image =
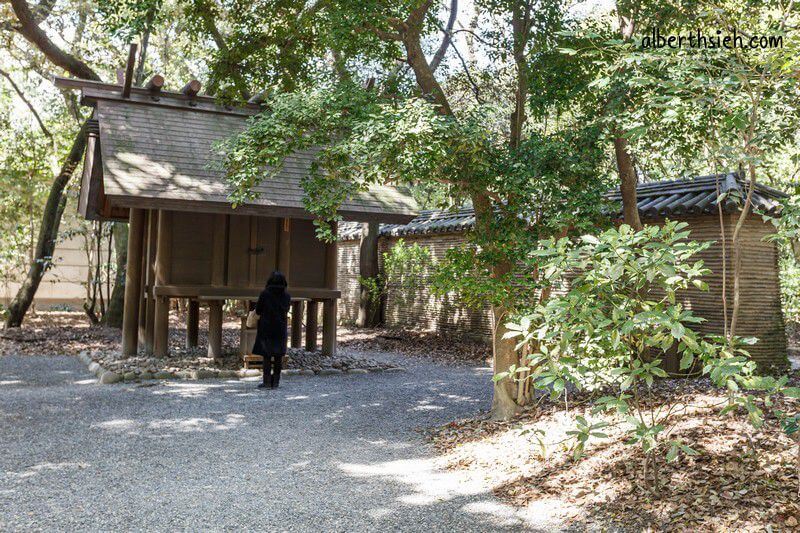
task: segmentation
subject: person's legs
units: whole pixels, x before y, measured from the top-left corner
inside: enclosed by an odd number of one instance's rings
[[[274,354],[276,355],[272,355],[272,379],[271,384],[272,388],[278,388],[281,375],[282,363],[283,356],[279,354]]]
[[[270,356],[263,356],[262,371],[262,383],[257,388],[265,388],[269,387],[268,380],[271,382],[271,376],[269,379],[268,377],[270,373]]]

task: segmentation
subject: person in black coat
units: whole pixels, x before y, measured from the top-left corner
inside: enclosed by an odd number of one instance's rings
[[[255,310],[259,317],[256,339],[251,353],[263,356],[263,381],[258,388],[277,388],[280,380],[282,361],[286,352],[287,342],[287,317],[290,304],[290,296],[287,291],[287,282],[285,277],[280,271],[275,271],[271,275],[264,290],[260,294]]]

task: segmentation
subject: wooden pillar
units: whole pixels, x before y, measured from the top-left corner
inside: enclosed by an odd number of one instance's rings
[[[290,270],[291,244],[290,238],[291,219],[287,218],[284,218],[279,221],[278,242],[277,251],[278,249],[277,268],[289,281]]]
[[[250,302],[247,300],[239,300],[240,310],[244,313],[240,320],[240,331],[239,354],[243,356],[247,355],[251,352],[253,344],[255,340],[253,334],[255,330],[248,329],[246,323],[250,308]]]
[[[317,348],[317,338],[318,316],[318,302],[314,301],[308,301],[306,308],[306,332],[305,349],[308,351],[315,351]]]
[[[335,355],[336,351],[337,323],[337,299],[328,299],[323,302],[323,322],[322,345],[322,354],[326,356],[331,356]]]
[[[154,350],[154,332],[155,298],[153,294],[153,288],[155,284],[155,261],[157,246],[159,210],[149,210],[148,225],[148,234],[146,250],[146,263],[147,267],[146,274],[146,286],[147,296],[146,300],[145,335],[145,353],[152,354]]]
[[[146,327],[147,277],[147,257],[148,241],[149,210],[145,210],[143,219],[141,265],[140,274],[140,291],[138,315],[138,322],[137,345],[139,350],[145,350]]]
[[[216,300],[210,300],[209,305],[208,336],[208,356],[216,359],[221,357],[222,353],[222,301]]]
[[[171,214],[167,211],[159,210],[158,223],[155,268],[155,287],[168,284],[170,277],[171,253]],[[158,296],[155,303],[154,322],[154,354],[159,357],[165,357],[168,353],[169,304],[169,298],[162,296]]]
[[[127,259],[124,296],[122,340],[122,355],[126,357],[137,354],[138,338],[139,305],[141,294],[141,285],[142,247],[144,220],[144,210],[131,208],[129,216],[129,233],[127,251]]]
[[[337,320],[337,299],[329,299],[324,301],[323,306],[323,328],[322,351],[323,355],[332,356],[336,354]],[[338,246],[335,241],[326,245],[325,264],[325,286],[329,289],[336,289],[338,284]],[[335,236],[338,233],[335,222],[332,229]]]
[[[199,301],[192,299],[188,303],[187,309],[186,328],[186,340],[185,344],[187,349],[195,348],[198,344],[199,320]]]
[[[169,298],[164,296],[155,296],[154,319],[154,347],[153,354],[158,357],[167,357],[169,350],[168,346],[169,334]]]
[[[302,345],[302,325],[303,301],[300,300],[292,302],[291,336],[291,346],[294,348],[300,348]]]

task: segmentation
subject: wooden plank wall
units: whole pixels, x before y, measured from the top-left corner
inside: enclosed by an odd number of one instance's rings
[[[338,287],[341,292],[341,297],[338,302],[340,322],[348,324],[355,322],[358,316],[359,288],[359,260],[360,262],[359,249],[360,241],[357,239],[353,240],[340,241],[338,249]]]
[[[410,294],[401,288],[390,286],[387,290],[387,295],[384,313],[387,325],[394,327],[410,327],[416,329],[437,331],[445,333],[456,333],[486,339],[491,338],[491,319],[488,307],[483,309],[471,308],[462,303],[456,293],[450,293],[443,297],[434,295],[427,280],[422,280],[422,289]],[[443,259],[448,249],[463,245],[464,237],[460,234],[440,234],[428,236],[407,236],[402,238],[408,246],[418,243],[422,246],[427,246],[430,252],[432,263],[431,268]],[[399,239],[395,238],[385,238],[379,244],[379,264],[382,269],[383,256]]]
[[[775,245],[764,241],[764,237],[770,233],[772,226],[762,222],[759,217],[750,217],[746,222],[741,234],[742,269],[740,279],[740,308],[736,335],[740,337],[755,337],[759,339],[756,345],[748,347],[748,351],[764,370],[785,368],[788,364],[786,353],[786,339],[780,299],[778,252]],[[694,327],[698,332],[709,334],[722,334],[725,330],[725,312],[722,301],[726,301],[728,324],[731,318],[733,306],[733,264],[734,252],[730,242],[736,222],[736,215],[727,215],[724,220],[725,232],[725,265],[723,270],[723,246],[719,218],[714,216],[701,216],[685,217],[680,220],[690,223],[691,239],[703,242],[712,242],[711,246],[697,256],[712,273],[703,278],[709,286],[709,291],[702,291],[692,288],[681,295],[680,302],[706,321]],[[723,278],[725,282],[723,299]]]
[[[737,335],[744,337],[758,337],[760,342],[749,348],[751,355],[763,368],[787,366],[786,339],[781,307],[777,247],[763,240],[773,226],[763,223],[759,217],[751,217],[745,224],[742,234],[742,255],[741,302]],[[474,310],[460,304],[456,295],[440,298],[435,296],[426,287],[414,294],[405,294],[390,287],[385,304],[385,317],[387,326],[457,333],[489,338],[491,321],[488,309]],[[722,333],[724,318],[722,303],[723,274],[722,245],[719,219],[715,216],[693,216],[680,219],[690,223],[691,239],[714,242],[710,248],[697,256],[713,272],[704,279],[709,285],[708,293],[694,289],[685,292],[681,300],[684,305],[707,320],[696,329],[703,333]],[[339,243],[339,287],[342,292],[340,303],[340,315],[345,323],[356,319],[358,307],[358,239]],[[448,248],[460,245],[465,241],[460,234],[436,234],[404,237],[407,244],[419,243],[429,248],[434,261],[441,259]],[[730,318],[733,301],[733,251],[729,242],[736,220],[734,215],[725,218],[727,276],[726,281],[727,305]],[[379,244],[381,263],[383,255],[399,239],[382,237]]]
[[[279,218],[178,212],[170,212],[173,220],[170,261],[171,285],[225,285],[231,287],[262,287],[272,271],[278,267],[277,246]],[[291,285],[300,287],[325,288],[325,244],[317,240],[312,220],[292,219],[291,224],[291,235],[290,272],[286,273]],[[215,231],[221,231],[225,224],[220,224],[220,217],[226,217],[227,223],[227,250],[222,243],[225,259],[214,268],[214,250],[217,245],[213,243]],[[216,238],[224,243],[226,235],[220,235]]]
[[[212,247],[210,243],[213,234],[214,220],[214,215],[205,213],[190,213],[172,212],[172,243],[171,266],[172,278],[170,282],[177,285],[199,285],[210,284],[211,278]]]
[[[291,250],[290,254],[291,264],[289,279],[291,285],[302,287],[325,287],[325,244],[317,239],[315,227],[311,220],[293,219],[291,229]]]

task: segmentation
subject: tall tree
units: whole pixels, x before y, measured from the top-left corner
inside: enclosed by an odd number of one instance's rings
[[[54,179],[43,215],[34,256],[22,285],[9,305],[5,326],[10,327],[19,327],[32,302],[44,274],[52,263],[52,257],[66,200],[64,192],[76,168],[80,163],[85,147],[86,124],[84,123],[73,139],[72,146],[59,172]],[[78,77],[99,81],[100,77],[83,61],[59,48],[40,27],[35,15],[25,0],[12,0],[11,5],[18,22],[12,28],[37,48],[52,63]]]
[[[615,125],[613,134],[614,153],[620,182],[619,186],[622,198],[623,214],[624,221],[636,230],[642,229],[642,223],[639,215],[637,203],[637,193],[638,177],[624,129],[620,125]],[[617,0],[617,12],[620,34],[623,41],[630,41],[633,37],[636,30],[636,20],[640,2],[633,0]],[[624,95],[619,98],[625,99]]]
[[[326,170],[327,176],[315,172],[303,183],[309,198],[307,208],[317,215],[322,235],[329,237],[327,222],[337,219],[336,210],[341,199],[378,182],[435,184],[447,190],[452,202],[469,201],[475,210],[476,224],[472,246],[454,252],[452,262],[461,266],[450,279],[474,288],[492,307],[495,324],[493,338],[495,371],[498,375],[520,362],[513,340],[507,339],[505,322],[518,303],[516,282],[520,277],[519,262],[534,245],[531,237],[571,227],[571,221],[547,219],[544,208],[555,196],[568,203],[582,197],[586,167],[566,165],[558,169],[522,163],[545,153],[541,146],[564,148],[579,139],[529,139],[526,132],[528,89],[528,56],[533,35],[555,31],[547,22],[562,15],[559,1],[489,0],[483,7],[491,14],[493,27],[486,31],[487,39],[495,38],[494,49],[508,87],[501,104],[493,108],[454,106],[429,57],[437,52],[425,50],[427,41],[442,30],[451,48],[455,50],[449,30],[437,22],[440,11],[455,4],[427,0],[400,0],[393,2],[366,1],[356,7],[346,1],[313,3],[317,18],[302,19],[309,8],[306,2],[287,3],[294,8],[291,20],[306,20],[278,38],[249,28],[249,16],[229,12],[226,21],[234,27],[240,47],[230,51],[243,65],[253,60],[254,49],[278,52],[286,48],[295,54],[290,73],[264,63],[261,78],[279,87],[294,87],[300,79],[311,88],[275,95],[266,102],[267,111],[254,121],[251,128],[225,146],[229,177],[236,190],[231,198],[238,203],[251,196],[254,184],[267,177],[261,170],[266,163],[276,169],[291,151],[314,144],[325,147],[318,155],[317,166]],[[317,59],[330,50],[341,51],[358,70],[384,73],[383,85],[393,81],[394,63],[400,57],[411,77],[404,90],[385,92],[362,91],[356,83],[336,82],[317,68]],[[510,378],[495,381],[492,414],[498,418],[509,418],[527,398]],[[575,182],[575,196],[569,199],[549,180],[569,175]],[[305,54],[298,54],[293,42],[306,42]],[[261,27],[271,27],[278,21],[266,20]],[[506,112],[501,124],[492,119]],[[544,194],[543,183],[555,188]],[[288,84],[280,79],[285,76],[293,82]]]

